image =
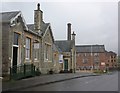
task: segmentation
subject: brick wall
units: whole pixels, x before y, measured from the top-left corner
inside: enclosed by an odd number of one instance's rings
[[[93,68],[94,66],[95,69],[99,69],[100,68],[101,64],[101,62],[106,62],[105,57],[105,53],[98,53],[97,57],[96,55],[95,57],[95,53],[90,54],[92,53],[77,53],[76,58],[76,65],[77,69],[79,69],[84,70],[82,69],[87,70],[89,70]],[[98,66],[99,68],[97,68]]]

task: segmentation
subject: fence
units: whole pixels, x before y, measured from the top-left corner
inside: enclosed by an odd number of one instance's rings
[[[35,76],[35,66],[32,64],[26,64],[19,66],[15,66],[11,68],[10,69],[10,79],[12,79],[16,80],[24,78],[30,76]]]

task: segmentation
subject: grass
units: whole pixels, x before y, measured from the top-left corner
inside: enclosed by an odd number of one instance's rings
[[[94,71],[92,72],[98,74],[104,74],[109,72],[106,71],[98,70],[96,70]]]

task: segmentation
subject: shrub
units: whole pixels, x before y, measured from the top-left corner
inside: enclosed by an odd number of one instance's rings
[[[69,73],[72,73],[73,71],[73,69],[71,69],[70,68]]]
[[[59,73],[63,73],[63,69],[62,71],[61,69]]]
[[[53,74],[54,72],[51,68],[49,71],[49,74]]]
[[[36,70],[36,76],[39,76],[41,73],[38,67]]]

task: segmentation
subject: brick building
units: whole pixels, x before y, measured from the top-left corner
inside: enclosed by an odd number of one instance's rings
[[[106,51],[106,66],[108,70],[116,69],[117,67],[117,54],[115,52],[109,51],[110,52]]]
[[[105,50],[104,45],[79,45],[81,46],[76,46],[76,50],[77,54],[76,53],[76,58],[77,64],[76,62],[77,69],[83,70],[87,70],[100,69],[101,67],[101,63],[105,63]]]
[[[102,70],[111,69],[117,66],[116,55],[117,57],[116,53],[112,52],[113,51],[108,52],[106,51],[104,45],[80,45],[78,46],[77,44],[76,49],[76,54],[77,52],[76,57],[76,66],[78,70]]]

